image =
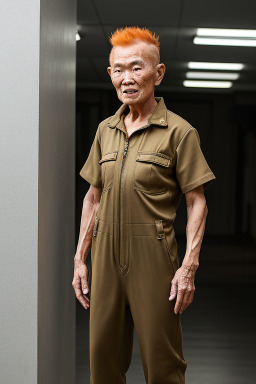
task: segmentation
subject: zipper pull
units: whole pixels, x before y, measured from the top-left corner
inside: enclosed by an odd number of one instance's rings
[[[95,221],[93,229],[93,236],[95,237],[97,234],[98,223],[98,219],[96,215],[95,220]]]
[[[128,140],[126,136],[125,141],[124,156],[122,157],[125,157],[127,153],[128,147]]]

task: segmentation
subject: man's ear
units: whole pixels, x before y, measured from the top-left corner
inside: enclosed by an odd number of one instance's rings
[[[156,77],[155,84],[156,86],[160,84],[161,83],[164,76],[165,72],[166,69],[165,64],[161,63],[157,65],[158,68],[156,73]]]
[[[107,71],[111,78],[111,67],[107,67]]]

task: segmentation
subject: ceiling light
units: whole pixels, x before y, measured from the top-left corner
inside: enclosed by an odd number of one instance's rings
[[[76,35],[76,41],[82,40],[81,39],[81,38],[79,33],[77,30]]]
[[[194,37],[193,42],[195,43],[193,44],[204,45],[212,45],[231,46],[240,46],[255,47],[256,45],[256,39],[232,39],[218,38],[198,37]]]
[[[197,31],[197,36],[210,36],[235,37],[243,37],[241,38],[247,37],[252,38],[256,38],[256,30],[245,29],[228,29],[208,28],[198,28]]]
[[[240,70],[244,68],[244,65],[241,63],[227,63],[207,62],[189,62],[188,64],[188,68],[193,69],[205,69],[224,70]]]
[[[239,74],[235,73],[228,73],[210,72],[187,72],[186,75],[187,78],[192,79],[213,79],[232,80],[237,80],[239,76]]]
[[[230,88],[233,84],[232,82],[218,81],[198,81],[188,80],[184,80],[182,84],[186,87],[194,87],[213,88]]]

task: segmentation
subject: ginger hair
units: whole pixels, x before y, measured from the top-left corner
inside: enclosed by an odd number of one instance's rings
[[[120,28],[115,31],[111,36],[109,40],[112,46],[125,46],[130,44],[134,42],[134,40],[141,40],[150,43],[154,44],[158,49],[159,53],[160,51],[160,46],[159,37],[152,33],[149,29],[145,28],[133,27],[127,27],[123,28]]]

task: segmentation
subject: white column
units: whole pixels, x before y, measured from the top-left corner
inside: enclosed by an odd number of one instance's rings
[[[72,286],[73,259],[75,247],[74,241],[75,183],[75,52],[76,2],[72,0],[14,0],[8,3],[2,0],[0,22],[0,141],[1,145],[0,156],[0,200],[1,256],[0,283],[0,381],[6,384],[38,384],[75,383],[75,299]]]

